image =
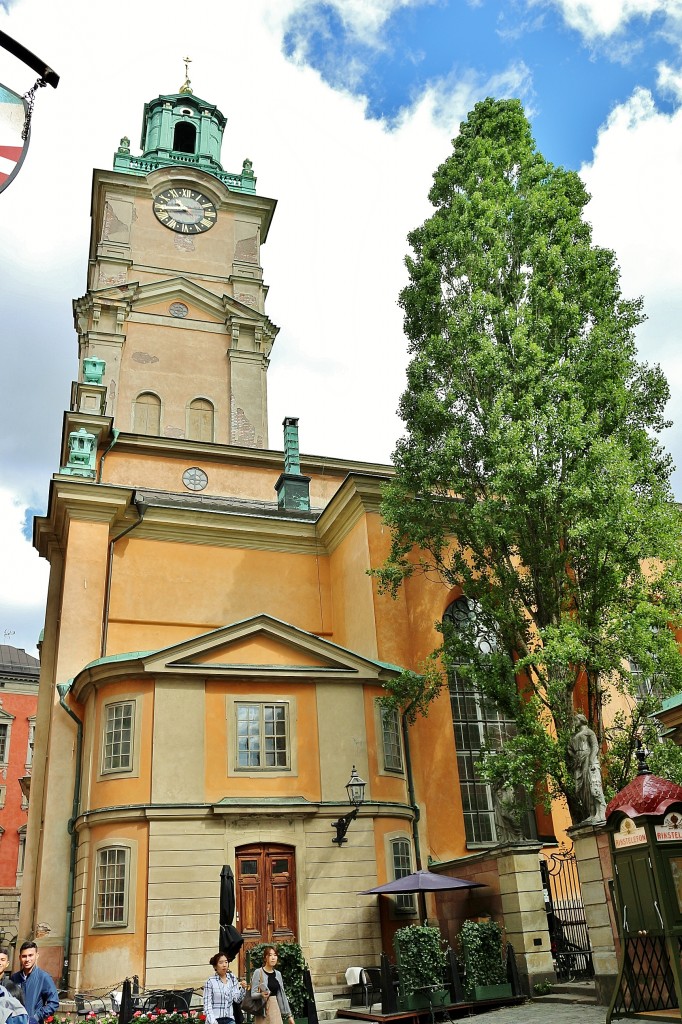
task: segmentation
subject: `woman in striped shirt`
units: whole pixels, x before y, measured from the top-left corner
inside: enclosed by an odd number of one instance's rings
[[[209,961],[215,972],[213,977],[208,978],[204,985],[203,996],[203,1005],[206,1018],[206,1024],[234,1024],[233,1003],[241,1003],[246,985],[245,981],[239,982],[229,969],[229,962],[225,954],[217,953]]]

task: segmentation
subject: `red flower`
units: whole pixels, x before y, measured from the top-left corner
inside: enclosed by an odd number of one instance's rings
[[[54,1017],[55,1016],[51,1015],[43,1019],[45,1020],[45,1024],[50,1024],[54,1021]]]
[[[142,1011],[138,1010],[133,1015],[134,1018],[138,1018],[142,1015]]]

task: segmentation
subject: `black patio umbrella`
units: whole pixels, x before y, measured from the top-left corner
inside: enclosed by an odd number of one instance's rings
[[[128,1024],[132,1019],[134,1011],[134,1006],[132,997],[131,984],[130,980],[126,978],[122,985],[121,999],[118,1018],[119,1024]]]
[[[219,951],[225,954],[230,962],[237,956],[244,943],[243,937],[232,924],[235,911],[235,890],[233,873],[230,866],[224,864],[220,874],[220,905],[219,928]]]
[[[448,891],[460,889],[471,889],[484,886],[484,883],[473,882],[468,880],[446,875],[437,874],[426,870],[421,870],[368,890],[364,890],[359,894],[387,894],[433,892]]]

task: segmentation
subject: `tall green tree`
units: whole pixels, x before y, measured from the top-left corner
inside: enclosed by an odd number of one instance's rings
[[[405,577],[421,571],[464,591],[472,610],[472,628],[444,628],[443,642],[423,683],[410,673],[393,689],[393,702],[423,712],[454,664],[518,723],[518,735],[500,751],[487,755],[483,771],[491,779],[565,795],[575,820],[583,816],[565,760],[576,707],[584,711],[600,742],[604,742],[604,704],[619,690],[636,709],[634,669],[656,680],[659,697],[682,688],[682,662],[672,629],[680,624],[681,521],[670,490],[671,461],[656,436],[664,427],[669,388],[661,369],[637,360],[634,332],[644,319],[641,300],[622,297],[614,252],[593,244],[591,227],[583,214],[589,197],[578,174],[550,164],[538,151],[520,102],[488,99],[476,105],[453,142],[453,152],[437,170],[429,197],[435,211],[410,237],[409,280],[400,297],[411,356],[400,412],[407,428],[394,453],[396,476],[384,496],[383,514],[393,533],[390,557],[378,573],[383,588],[395,593]],[[627,777],[634,724],[628,716],[618,722],[620,749],[611,766],[611,785]]]

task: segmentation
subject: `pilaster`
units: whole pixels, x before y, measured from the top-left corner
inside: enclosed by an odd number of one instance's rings
[[[540,844],[532,841],[501,845],[489,854],[497,859],[500,891],[506,938],[515,951],[521,984],[526,993],[530,994],[535,983],[542,981],[554,982],[556,978],[553,965],[539,862]]]

